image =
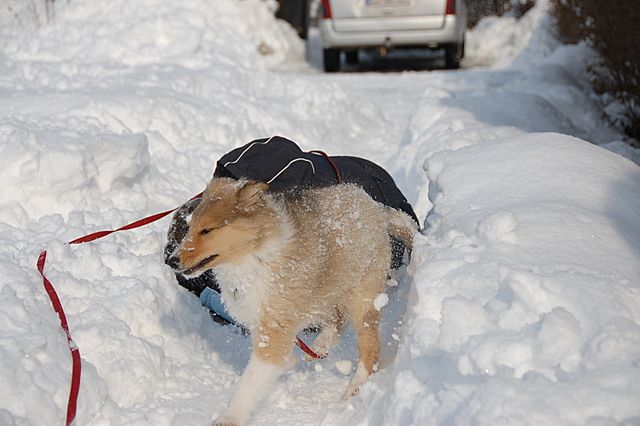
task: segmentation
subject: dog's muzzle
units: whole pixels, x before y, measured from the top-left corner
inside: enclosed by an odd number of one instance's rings
[[[180,271],[183,275],[188,276],[194,273],[211,261],[217,257],[218,257],[218,254],[214,254],[203,259],[195,265],[192,267],[185,270]]]

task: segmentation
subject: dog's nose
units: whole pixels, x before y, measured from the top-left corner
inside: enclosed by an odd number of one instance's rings
[[[180,268],[180,260],[178,256],[174,255],[172,255],[167,259],[166,264],[175,270],[179,270]]]

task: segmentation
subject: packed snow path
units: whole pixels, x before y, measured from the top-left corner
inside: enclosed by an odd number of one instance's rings
[[[89,425],[205,425],[224,409],[250,354],[249,340],[231,329],[213,324],[197,299],[176,285],[161,256],[168,221],[74,248],[63,243],[93,230],[111,228],[181,203],[204,188],[219,155],[252,139],[277,134],[295,139],[303,148],[368,158],[388,168],[428,228],[416,244],[408,274],[398,273],[398,286],[389,286],[384,328],[385,366],[353,400],[341,400],[356,355],[351,331],[327,360],[300,364],[284,375],[254,420],[254,424],[363,425],[455,424],[607,424],[636,421],[640,415],[640,221],[640,168],[630,161],[584,140],[636,157],[603,122],[582,82],[581,48],[556,48],[541,5],[522,21],[489,20],[470,36],[468,64],[495,65],[456,71],[323,74],[304,62],[302,48],[290,29],[274,20],[264,1],[104,2],[77,0],[60,7],[52,24],[29,30],[27,13],[19,23],[7,16],[0,27],[0,359],[0,425],[63,424],[70,371],[69,351],[34,267],[40,249],[49,249],[47,274],[59,292],[83,358],[83,377],[77,423]]]

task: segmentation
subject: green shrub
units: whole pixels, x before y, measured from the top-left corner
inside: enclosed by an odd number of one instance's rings
[[[585,40],[600,56],[600,63],[594,65],[592,69],[594,86],[597,92],[611,95],[619,102],[623,110],[619,117],[612,119],[625,130],[627,135],[636,139],[635,145],[640,138],[640,5],[637,0],[552,0],[553,10],[558,35],[564,42],[573,43]]]

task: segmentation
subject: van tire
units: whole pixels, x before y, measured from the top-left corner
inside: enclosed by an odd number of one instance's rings
[[[340,49],[328,48],[329,49],[324,49],[323,54],[323,58],[324,70],[327,72],[335,72],[339,71],[340,67],[340,53],[341,53]]]
[[[457,44],[452,44],[445,46],[444,50],[445,64],[445,69],[460,69],[460,63],[462,55],[462,46]]]
[[[345,62],[349,65],[356,66],[359,62],[359,52],[360,51],[356,50],[345,51]]]

